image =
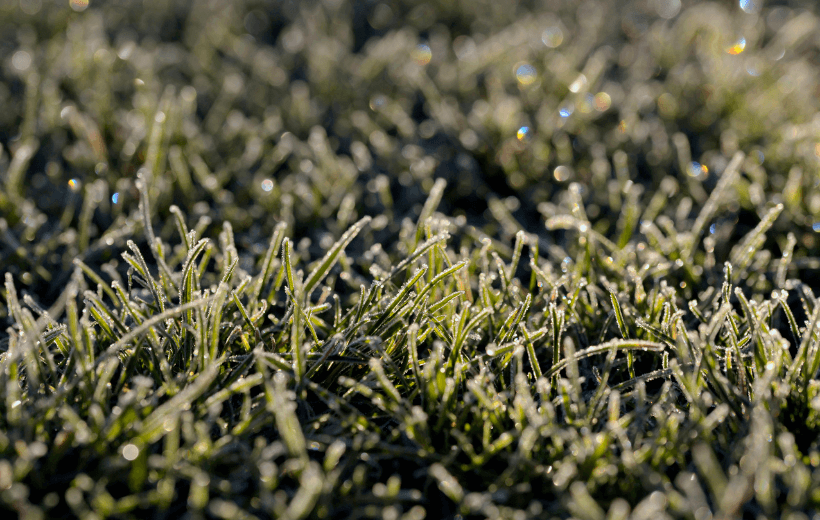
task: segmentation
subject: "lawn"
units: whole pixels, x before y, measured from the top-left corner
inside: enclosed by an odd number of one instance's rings
[[[808,1],[572,0],[525,1],[295,0],[182,1],[178,0],[0,0],[0,324],[0,512],[25,519],[188,518],[399,518],[756,519],[820,519],[820,288],[820,7]]]

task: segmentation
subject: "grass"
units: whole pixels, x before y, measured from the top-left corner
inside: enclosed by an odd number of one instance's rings
[[[176,3],[60,4],[27,0],[0,2],[0,233],[0,269],[4,274],[0,352],[0,509],[23,518],[570,518],[816,518],[820,505],[820,306],[815,294],[820,266],[818,169],[816,6],[798,2],[770,5],[664,1],[511,3],[457,2]]]

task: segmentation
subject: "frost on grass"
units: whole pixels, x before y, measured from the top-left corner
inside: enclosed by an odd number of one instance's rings
[[[134,518],[168,516],[239,518],[447,517],[560,518],[804,518],[820,509],[820,308],[817,298],[819,228],[816,39],[818,16],[813,7],[678,2],[551,2],[534,11],[516,3],[362,3],[342,1],[308,4],[252,2],[99,6],[95,3],[0,2],[0,189],[0,269],[4,274],[0,363],[0,509],[24,517]]]

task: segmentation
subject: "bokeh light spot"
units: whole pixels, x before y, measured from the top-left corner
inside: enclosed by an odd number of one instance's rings
[[[746,46],[746,41],[744,37],[741,37],[732,45],[725,51],[731,55],[737,55],[743,52]]]
[[[566,181],[570,179],[572,175],[572,171],[567,166],[561,165],[556,167],[553,173],[554,179],[560,182]]]
[[[87,9],[89,5],[89,0],[69,0],[69,4],[72,9],[77,12],[81,12]]]
[[[705,179],[709,172],[708,167],[695,161],[693,161],[687,165],[686,172],[689,176],[698,179]]]
[[[754,13],[759,11],[760,3],[753,0],[739,0],[739,5],[742,10],[747,13]]]
[[[561,45],[563,41],[563,32],[559,27],[555,26],[548,27],[542,32],[541,39],[544,45],[550,48],[555,48]]]
[[[68,182],[69,189],[74,192],[80,191],[79,190],[81,186],[80,181],[80,180],[76,178],[71,178]]]
[[[586,86],[588,82],[586,77],[582,72],[568,87],[571,92],[576,93],[582,90]]]
[[[264,179],[261,184],[262,189],[266,192],[270,192],[273,188],[273,181],[270,179]]]
[[[431,49],[429,45],[425,43],[422,43],[417,45],[411,53],[411,57],[417,64],[422,66],[427,64],[431,61],[432,57],[432,53]]]
[[[537,77],[536,70],[533,66],[527,63],[518,65],[515,69],[515,75],[518,81],[522,86],[526,86],[530,85],[535,82]]]
[[[12,56],[11,62],[13,67],[18,71],[23,72],[29,69],[32,63],[32,57],[30,53],[26,51],[22,50],[17,50]]]
[[[596,110],[600,112],[604,112],[610,108],[612,103],[611,97],[608,93],[604,92],[600,92],[595,95],[593,103]]]
[[[111,200],[113,204],[117,204],[118,203],[120,194],[117,192],[112,195]]]
[[[521,126],[523,127],[519,128],[516,135],[518,140],[523,142],[529,140],[531,136],[531,131],[529,127],[527,126]]]
[[[668,19],[674,18],[680,12],[681,8],[681,0],[656,0],[655,5],[656,12],[663,18]]]
[[[123,447],[122,454],[125,459],[129,461],[134,461],[139,455],[140,451],[138,447],[133,443],[129,443]]]

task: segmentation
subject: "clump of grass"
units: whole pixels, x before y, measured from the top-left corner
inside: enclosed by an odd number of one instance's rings
[[[0,44],[14,52],[2,75],[0,95],[19,101],[0,117],[2,313],[9,325],[0,345],[0,508],[24,518],[219,517],[223,518],[462,517],[687,518],[806,515],[820,509],[820,353],[814,224],[820,212],[809,171],[816,167],[810,88],[790,90],[791,81],[817,86],[807,67],[817,46],[808,37],[818,21],[812,13],[742,4],[742,9],[660,2],[561,4],[543,14],[517,6],[384,3],[363,12],[356,3],[334,2],[296,8],[241,2],[192,10],[170,1],[147,13],[134,5],[81,11],[24,1],[0,6],[0,13],[24,25]]]

